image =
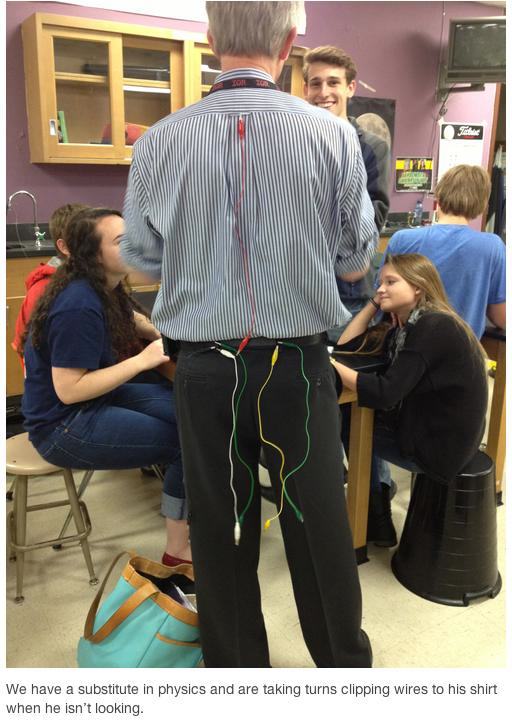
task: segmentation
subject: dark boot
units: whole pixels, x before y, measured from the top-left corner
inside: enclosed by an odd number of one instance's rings
[[[397,543],[397,538],[391,515],[390,490],[390,486],[380,483],[380,490],[370,489],[370,493],[368,515],[367,542],[373,542],[375,545],[383,547],[394,547]]]

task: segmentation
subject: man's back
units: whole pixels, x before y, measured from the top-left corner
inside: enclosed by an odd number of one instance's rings
[[[137,226],[144,248],[144,259],[162,257],[163,290],[154,307],[154,323],[169,337],[198,340],[243,337],[249,328],[250,312],[242,249],[246,249],[248,269],[256,305],[254,334],[266,337],[304,335],[325,330],[344,315],[335,284],[334,267],[341,273],[364,268],[371,258],[376,240],[371,203],[364,191],[364,172],[356,135],[348,123],[342,123],[301,100],[273,89],[239,88],[219,91],[158,123],[136,144],[134,166],[125,209],[129,222]],[[130,219],[132,194],[145,213],[143,219]],[[244,69],[223,77],[266,77],[258,71]],[[132,261],[130,244],[125,242],[124,253],[128,262]],[[146,265],[147,271],[160,275],[160,269]],[[144,220],[148,219],[155,233],[149,233]],[[244,123],[242,139],[239,132],[239,119]]]
[[[152,317],[165,338],[172,337],[180,343],[174,385],[187,493],[191,509],[190,532],[204,661],[207,667],[269,667],[271,662],[258,581],[261,512],[254,479],[263,439],[273,489],[286,499],[279,516],[302,631],[311,656],[317,667],[369,667],[372,661],[369,639],[361,629],[361,596],[344,497],[337,397],[323,332],[344,315],[335,284],[335,266],[341,273],[365,269],[377,239],[358,139],[352,128],[278,90],[275,85],[296,36],[299,3],[293,2],[207,2],[209,41],[222,69],[208,97],[160,122],[136,142],[125,203],[127,234],[120,247],[129,264],[163,279]]]
[[[451,304],[459,314],[472,328],[479,339],[484,332],[487,305],[505,302],[505,247],[500,238],[493,234],[477,232],[466,225],[448,224],[436,224],[429,227],[400,231],[393,235],[387,250],[390,254],[416,253],[423,254],[434,263],[441,277]]]

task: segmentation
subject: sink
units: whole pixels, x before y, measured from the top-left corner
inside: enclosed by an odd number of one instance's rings
[[[49,231],[49,227],[48,223],[43,223],[39,224],[40,232],[45,234],[45,238],[41,242],[39,246],[36,246],[34,225],[29,223],[20,223],[6,223],[6,253],[9,258],[38,257],[46,256],[51,257],[55,252],[55,247]]]
[[[6,223],[6,238],[7,242],[15,243],[21,241],[22,246],[33,244],[35,241],[35,234],[34,225],[29,223],[20,222],[16,223]],[[45,233],[44,243],[51,245],[52,241],[49,231],[49,227],[48,223],[41,222],[39,225],[40,232]]]

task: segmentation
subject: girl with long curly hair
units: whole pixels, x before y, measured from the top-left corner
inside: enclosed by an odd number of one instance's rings
[[[159,333],[142,313],[135,311],[123,281],[128,271],[121,257],[119,246],[124,230],[124,222],[119,211],[105,208],[89,208],[77,213],[68,224],[65,239],[69,256],[57,270],[35,309],[23,341],[26,376],[22,408],[30,440],[43,458],[54,465],[89,470],[104,470],[146,467],[158,464],[167,465],[163,486],[162,511],[167,521],[167,542],[164,563],[174,564],[190,560],[185,492],[172,386],[163,376],[160,382],[137,382],[137,378],[170,361],[164,353]]]

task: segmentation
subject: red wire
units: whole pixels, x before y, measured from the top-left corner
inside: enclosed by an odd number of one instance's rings
[[[238,352],[242,351],[249,341],[252,335],[255,319],[255,301],[249,273],[248,254],[248,250],[244,244],[239,231],[238,222],[238,216],[240,207],[245,191],[246,167],[245,142],[245,124],[241,117],[238,122],[238,134],[240,139],[241,147],[242,179],[241,191],[234,211],[235,221],[235,232],[241,248],[244,272],[251,311],[251,318],[249,330],[239,346]]]

